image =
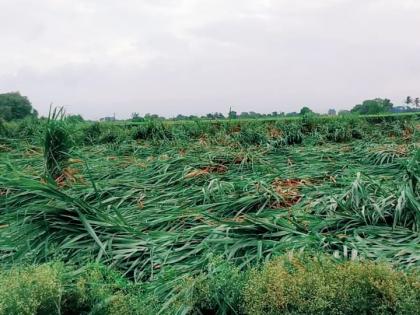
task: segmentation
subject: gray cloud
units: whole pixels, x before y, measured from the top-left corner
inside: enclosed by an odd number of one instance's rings
[[[420,95],[420,43],[417,39],[420,19],[420,2],[416,0],[320,0],[306,1],[279,0],[275,1],[227,0],[153,0],[133,1],[66,0],[14,1],[0,0],[0,92],[18,90],[29,97],[42,114],[46,114],[50,103],[65,105],[69,112],[80,113],[89,118],[97,118],[115,112],[118,117],[127,117],[134,111],[144,114],[148,112],[169,116],[179,113],[190,114],[202,114],[214,111],[226,112],[230,106],[239,111],[294,111],[305,104],[322,113],[331,107],[347,108],[367,98],[388,97],[398,104],[407,95]]]

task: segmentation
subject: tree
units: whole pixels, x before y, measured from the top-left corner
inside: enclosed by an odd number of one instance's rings
[[[232,110],[231,107],[228,114],[228,118],[231,119],[237,119],[237,112]]]
[[[405,104],[409,105],[412,104],[413,101],[412,100],[411,96],[407,96],[405,102]]]
[[[139,122],[144,121],[144,118],[140,116],[140,114],[136,112],[133,112],[131,115],[131,121],[135,122]]]
[[[392,111],[393,105],[390,101],[391,100],[387,99],[375,98],[377,99],[370,100],[366,100],[361,104],[355,105],[351,111],[351,112],[363,115],[372,115],[381,113],[390,112]]]
[[[12,92],[8,93],[0,94],[0,115],[4,120],[8,121],[16,119],[21,119],[25,117],[30,116],[36,117],[38,114],[36,110],[32,106],[30,102],[27,97],[23,96],[18,92]]]
[[[148,113],[144,116],[144,120],[164,120],[164,118],[162,117],[158,117],[160,116],[156,114],[152,114]]]
[[[9,121],[13,119],[13,116],[12,111],[10,106],[1,106],[0,104],[0,118],[6,121]]]
[[[309,107],[305,106],[300,110],[300,111],[299,115],[303,115],[314,114],[314,113]]]
[[[350,113],[350,111],[348,110],[339,110],[338,115],[349,115]]]
[[[216,113],[209,113],[203,118],[206,118],[212,120],[219,119],[223,119],[225,118],[223,114],[218,112],[214,112]]]
[[[73,123],[84,122],[84,121],[83,117],[79,114],[75,114],[73,115],[67,115],[66,118],[67,122]]]
[[[414,101],[414,103],[416,107],[420,107],[420,101],[419,97],[416,97]]]
[[[175,118],[175,120],[184,120],[188,119],[188,117],[181,114],[178,114]]]
[[[223,114],[218,112],[214,113],[214,118],[217,119],[224,119],[225,118]]]

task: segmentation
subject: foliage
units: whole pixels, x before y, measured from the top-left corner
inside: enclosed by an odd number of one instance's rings
[[[67,115],[66,117],[66,121],[69,123],[79,123],[84,122],[84,121],[83,117],[79,114],[76,114],[72,115]]]
[[[28,116],[32,116],[37,117],[37,112],[33,109],[31,104],[27,97],[23,96],[18,92],[12,92],[8,93],[0,94],[0,118],[1,118],[7,121],[15,120],[24,118]]]
[[[338,264],[328,257],[292,257],[291,259],[282,257],[267,264],[259,270],[252,271],[244,292],[245,313],[250,314],[402,314],[414,314],[420,301],[419,276],[405,274],[392,270],[389,266],[367,262],[347,262]]]
[[[304,115],[314,114],[314,113],[309,107],[305,106],[303,107],[301,108],[303,109],[301,109],[299,114],[303,116]]]
[[[47,120],[6,122],[4,126],[10,138],[1,138],[0,162],[0,263],[4,268],[21,264],[38,264],[61,260],[70,270],[59,274],[61,310],[63,315],[71,308],[77,313],[108,314],[144,314],[230,313],[251,312],[253,306],[244,301],[244,294],[251,285],[249,271],[263,280],[265,267],[258,267],[266,261],[289,252],[307,251],[319,255],[331,255],[345,261],[349,259],[383,263],[408,273],[420,267],[419,210],[419,132],[417,115],[319,117],[309,116],[274,120],[192,121],[179,123],[153,120],[136,124],[108,123],[68,123],[57,111]],[[369,298],[369,310],[397,313],[409,308],[413,299],[411,283],[418,281],[408,276],[401,284],[408,293],[406,302],[392,286],[395,278],[382,276],[382,267],[343,267],[328,259],[322,261],[325,271],[308,262],[313,278],[303,267],[303,274],[284,275],[291,287],[303,283],[302,291],[290,297],[290,312],[296,313],[308,305],[327,314],[341,305],[333,287],[331,295],[320,286],[331,276],[332,285],[338,281],[331,270],[343,268],[354,275],[354,286],[347,286],[356,293],[339,298],[348,304],[341,306],[345,313],[362,304],[365,293]],[[51,160],[61,162],[54,181],[45,181],[42,145],[54,148]],[[376,283],[384,283],[396,299],[388,299],[388,291],[380,291],[382,298],[372,292],[372,283],[359,280],[372,271]],[[271,301],[264,294],[273,295],[261,284],[263,303]],[[306,257],[283,265],[306,264]],[[74,140],[62,148],[63,139]],[[377,303],[380,299],[387,308],[382,310]],[[284,287],[277,287],[266,281],[282,294]],[[395,274],[387,268],[386,274]]]
[[[44,155],[45,171],[46,175],[56,180],[62,175],[64,170],[67,165],[67,161],[69,157],[69,152],[72,146],[72,142],[64,121],[64,113],[63,108],[55,108],[50,115],[47,122],[46,127],[44,143]]]
[[[366,100],[361,104],[356,105],[351,111],[352,113],[356,113],[364,115],[373,115],[388,112],[390,112],[393,106],[389,99],[385,99],[377,98],[376,99],[370,100]]]
[[[96,263],[89,263],[78,269],[75,265],[52,262],[39,265],[15,266],[10,269],[0,270],[0,315],[65,314],[102,314],[106,315],[135,314],[146,315],[159,314],[331,314],[415,314],[420,300],[420,277],[418,273],[397,271],[388,265],[362,261],[339,261],[328,256],[290,253],[243,272],[233,265],[215,256],[202,272],[194,276],[186,275],[180,278],[169,270],[147,283],[134,283],[113,269]]]
[[[4,119],[0,117],[0,136],[4,136],[7,135],[7,130],[6,125]]]
[[[63,265],[40,265],[42,266],[16,267],[9,270],[0,271],[0,315],[22,315],[45,314],[58,314],[57,311],[61,302],[63,285],[61,275]]]

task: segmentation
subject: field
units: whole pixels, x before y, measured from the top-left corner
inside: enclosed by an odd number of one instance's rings
[[[420,292],[420,115],[406,115],[326,118],[311,116],[296,119],[211,121],[173,123],[152,121],[138,124],[104,123],[70,123],[57,114],[49,119],[3,124],[0,129],[0,314],[275,314],[419,314]]]

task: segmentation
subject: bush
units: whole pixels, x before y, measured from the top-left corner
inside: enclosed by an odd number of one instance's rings
[[[129,294],[130,283],[119,273],[100,264],[89,264],[83,268],[82,272],[76,272],[74,267],[66,267],[61,263],[50,263],[37,266],[16,266],[9,270],[0,271],[0,315],[67,314],[107,314],[111,315],[126,314],[136,314],[135,309],[140,310],[134,302],[136,295]]]
[[[301,257],[291,259],[279,258],[252,272],[244,291],[244,312],[248,314],[415,314],[420,301],[420,285],[418,276],[405,274],[394,270],[388,266],[369,262],[347,262],[338,264],[330,258],[324,258]]]
[[[129,285],[129,281],[119,273],[105,266],[96,263],[85,266],[84,271],[74,279],[69,279],[65,293],[64,300],[62,307],[64,314],[68,314],[72,312],[75,314],[89,313],[94,314],[113,314],[110,310],[116,307],[115,303],[120,304],[122,299],[127,300],[125,290]]]
[[[212,258],[203,271],[195,276],[186,276],[168,269],[155,277],[151,282],[134,284],[119,273],[101,264],[91,263],[78,269],[59,263],[50,263],[37,266],[22,267],[16,266],[9,270],[0,270],[0,315],[59,314],[150,315],[159,313],[165,314],[344,314],[417,314],[420,301],[420,273],[405,273],[394,270],[388,265],[367,262],[340,262],[325,256],[314,257],[306,255],[291,258],[279,257],[264,265],[244,272],[234,265],[219,258]]]
[[[54,265],[49,265],[25,267],[16,267],[8,271],[4,271],[0,273],[0,315],[6,315],[58,314],[63,289],[62,276],[62,265],[58,264]]]

